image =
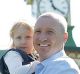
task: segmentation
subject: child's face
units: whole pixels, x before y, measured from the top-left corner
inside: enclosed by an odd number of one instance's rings
[[[30,31],[25,29],[26,28],[18,28],[16,32],[14,33],[13,42],[15,48],[19,48],[25,51],[29,54],[32,52],[33,46],[33,32]]]

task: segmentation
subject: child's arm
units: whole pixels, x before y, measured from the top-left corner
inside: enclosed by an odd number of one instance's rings
[[[10,51],[5,55],[4,60],[9,70],[10,74],[14,74],[15,71],[21,66],[22,66],[23,59],[22,58],[18,52],[12,51]]]

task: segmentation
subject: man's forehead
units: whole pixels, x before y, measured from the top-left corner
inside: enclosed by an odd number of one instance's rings
[[[42,24],[49,24],[58,22],[58,20],[54,19],[56,18],[46,16],[42,16],[44,17],[39,18],[36,23],[35,25]]]
[[[57,20],[62,23],[66,23],[65,24],[67,23],[65,18],[63,18],[65,17],[56,13],[48,12],[46,13],[44,13],[38,17],[37,21],[39,21],[44,18],[45,19],[46,18],[47,19],[51,19],[49,20],[53,19],[51,20]]]
[[[36,26],[40,24],[41,24],[45,23],[43,24],[50,23],[48,24],[55,23],[56,25],[56,22],[59,26],[59,24],[63,26],[66,30],[67,32],[67,24],[66,19],[62,16],[58,14],[54,13],[46,13],[42,14],[41,16],[39,16],[35,25]]]

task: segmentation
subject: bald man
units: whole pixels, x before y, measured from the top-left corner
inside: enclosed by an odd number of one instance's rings
[[[36,50],[39,54],[40,58],[40,62],[37,66],[36,69],[35,74],[80,74],[79,71],[79,69],[77,65],[74,61],[74,60],[70,58],[66,55],[64,50],[64,46],[68,38],[67,27],[67,23],[64,17],[56,13],[46,12],[48,13],[45,13],[40,16],[39,17],[36,22],[35,24],[34,31],[34,36],[33,38],[34,46]]]

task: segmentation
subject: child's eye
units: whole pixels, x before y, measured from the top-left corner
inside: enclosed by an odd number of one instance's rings
[[[16,39],[21,39],[21,36],[17,36],[19,37],[16,37]]]
[[[31,38],[31,36],[26,36],[26,38]]]

